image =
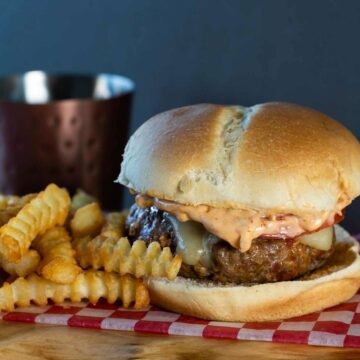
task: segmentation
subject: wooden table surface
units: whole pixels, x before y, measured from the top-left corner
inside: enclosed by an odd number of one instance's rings
[[[360,350],[281,344],[262,342],[205,339],[197,337],[179,336],[158,336],[129,332],[72,328],[47,325],[38,325],[18,323],[10,323],[0,322],[0,359],[37,360],[104,359],[108,360],[117,359],[179,359],[183,360],[206,359],[311,359],[360,359]]]

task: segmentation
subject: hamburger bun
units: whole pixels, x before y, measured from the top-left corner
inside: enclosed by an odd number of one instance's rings
[[[297,105],[273,102],[250,107],[201,104],[171,110],[155,116],[141,126],[131,138],[126,147],[118,182],[137,192],[187,205],[198,205],[203,204],[218,208],[269,209],[274,213],[291,213],[333,211],[341,200],[346,205],[360,193],[360,145],[354,136],[345,128],[334,120],[317,111]]]
[[[221,285],[208,282],[199,282],[195,280],[179,277],[172,281],[161,279],[148,279],[147,284],[150,294],[152,304],[157,305],[169,310],[188,315],[210,320],[248,322],[253,322],[279,320],[303,315],[324,309],[346,301],[356,293],[360,285],[360,262],[358,242],[339,226],[336,226],[337,247],[335,253],[325,266],[298,280],[252,285]]]

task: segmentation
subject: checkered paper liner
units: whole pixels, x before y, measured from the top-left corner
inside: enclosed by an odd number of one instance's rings
[[[360,292],[348,302],[323,311],[279,322],[248,323],[208,321],[165,311],[153,306],[147,309],[139,311],[121,308],[120,304],[111,305],[103,302],[93,305],[84,303],[74,304],[65,304],[61,306],[52,305],[44,307],[32,306],[25,309],[21,309],[2,315],[2,320],[35,323],[60,325],[100,329],[133,331],[157,334],[199,336],[209,338],[253,340],[328,346],[349,347],[360,347]]]
[[[102,301],[95,305],[84,303],[66,303],[62,306],[52,305],[43,307],[33,306],[27,308],[17,309],[13,312],[0,315],[1,320],[43,324],[49,324],[99,329],[132,331],[156,334],[197,336],[209,338],[267,341],[282,343],[291,343],[326,346],[347,347],[360,347],[360,291],[346,303],[315,313],[282,321],[255,323],[223,322],[203,320],[162,310],[153,306],[143,310],[123,309],[120,304],[108,304]],[[359,234],[356,239],[360,239]]]

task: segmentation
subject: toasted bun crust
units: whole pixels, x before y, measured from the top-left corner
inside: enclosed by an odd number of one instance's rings
[[[145,123],[136,131],[127,144],[118,182],[141,193],[189,205],[205,204],[216,207],[225,207],[249,209],[269,209],[288,212],[333,210],[340,199],[349,202],[360,193],[360,144],[350,132],[334,120],[314,110],[297,105],[284,103],[266,103],[247,108],[239,106],[227,106],[203,104],[174,109],[155,116]]]
[[[179,277],[174,281],[170,281],[163,279],[148,279],[148,285],[150,293],[151,303],[172,311],[209,320],[251,322],[279,320],[307,314],[333,306],[348,300],[356,293],[360,286],[360,258],[358,253],[359,247],[357,241],[350,237],[348,233],[341,228],[337,226],[337,235],[338,241],[351,242],[352,246],[344,257],[343,264],[339,264],[326,275],[310,280],[302,280],[271,283],[249,286],[220,286],[213,284],[204,285],[192,280]],[[342,269],[336,272],[336,268]]]

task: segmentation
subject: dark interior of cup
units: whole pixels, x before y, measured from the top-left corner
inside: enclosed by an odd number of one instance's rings
[[[99,74],[95,76],[87,75],[55,74],[50,74],[40,71],[31,71],[20,75],[16,75],[0,78],[0,101],[7,101],[32,104],[44,104],[53,101],[71,99],[84,99],[95,100],[108,99],[129,93],[134,90],[134,83],[129,79],[125,77],[113,74]]]

